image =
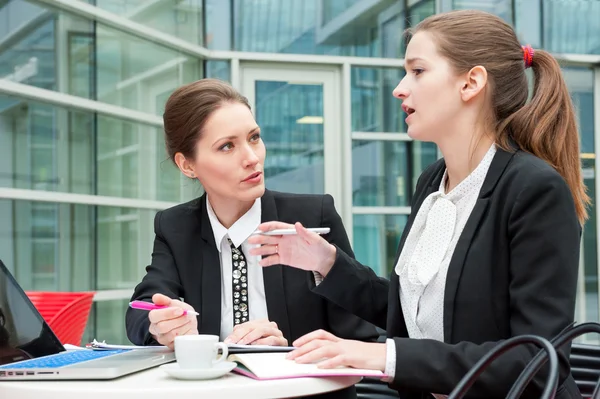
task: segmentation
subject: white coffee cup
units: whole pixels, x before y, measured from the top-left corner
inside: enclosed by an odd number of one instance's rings
[[[228,349],[226,344],[219,341],[219,336],[215,335],[185,335],[175,337],[175,355],[179,367],[187,369],[208,369],[212,368],[217,364],[225,360],[228,355]],[[217,357],[219,347],[222,351],[221,357]]]

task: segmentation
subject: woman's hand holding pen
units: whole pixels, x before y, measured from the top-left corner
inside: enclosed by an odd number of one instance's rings
[[[294,360],[298,363],[312,363],[317,362],[318,368],[334,368],[342,366],[365,369],[385,371],[386,359],[386,344],[380,343],[371,343],[359,341],[342,339],[324,330],[317,330],[301,337],[292,344],[296,349],[287,355],[288,359]]]
[[[153,303],[156,305],[168,306],[168,308],[162,309],[151,310],[148,315],[150,323],[149,332],[159,344],[164,345],[172,349],[174,348],[174,341],[176,336],[198,334],[197,325],[197,317],[194,315],[184,315],[184,310],[194,311],[193,307],[188,304],[181,301],[172,299],[162,294],[155,294],[152,298]]]
[[[275,322],[271,322],[267,319],[261,319],[259,320],[254,320],[244,323],[236,325],[231,334],[223,341],[227,344],[254,345],[288,346],[287,338],[285,338]]]
[[[258,226],[258,229],[264,232],[276,229],[282,229],[295,228],[298,234],[276,236],[272,236],[257,234],[250,237],[247,242],[254,245],[258,244],[262,246],[250,249],[250,254],[254,256],[263,256],[259,263],[262,266],[269,266],[279,264],[290,266],[305,270],[318,272],[325,277],[335,262],[336,254],[336,248],[319,235],[306,229],[299,222],[294,225],[280,222],[267,222]]]

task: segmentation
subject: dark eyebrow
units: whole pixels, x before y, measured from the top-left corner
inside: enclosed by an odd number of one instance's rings
[[[261,127],[257,126],[255,127],[248,132],[248,134],[251,134],[256,132],[260,130],[260,128]]]

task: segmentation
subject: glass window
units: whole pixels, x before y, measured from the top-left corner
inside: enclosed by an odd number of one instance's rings
[[[425,168],[437,160],[437,147],[432,143],[405,141],[376,141],[354,140],[352,154],[352,182],[353,206],[410,206],[412,195],[418,178]]]
[[[229,82],[231,81],[231,76],[230,65],[229,61],[205,61],[205,77],[210,78],[214,78]]]
[[[142,209],[110,207],[97,207],[95,225],[97,234],[95,242],[97,246],[96,277],[96,290],[133,288],[140,282],[145,273],[144,268],[150,263],[154,236],[154,217],[157,211]]]
[[[388,277],[394,267],[394,262],[399,243],[408,217],[407,215],[371,215],[355,214],[353,217],[353,246],[356,258],[360,262],[371,267],[379,276]]]
[[[0,187],[6,187],[110,196],[177,202],[191,199],[201,194],[200,185],[186,181],[166,155],[162,128],[126,121],[82,111],[71,111],[63,108],[25,100],[16,97],[0,95],[0,176]],[[163,104],[170,92],[157,95],[157,103]]]
[[[436,0],[421,0],[421,1],[417,1],[414,5],[410,7],[409,12],[409,18],[411,26],[414,26],[426,18],[436,13]]]
[[[116,289],[133,289],[145,274],[145,268],[150,262],[154,237],[153,222],[156,211],[148,209],[122,208],[115,207],[0,199],[0,212],[3,222],[0,228],[0,253],[4,262],[14,271],[15,278],[25,290],[76,291]]]
[[[256,120],[261,129],[261,135],[267,150],[264,168],[266,186],[272,189],[285,192],[321,194],[324,192],[324,129],[323,84],[315,84],[295,83],[284,81],[255,80],[255,114]]]
[[[248,1],[244,0],[223,1],[219,0],[207,0],[206,45],[210,49],[256,52],[341,55],[371,57],[398,57],[398,48],[394,51],[382,51],[382,40],[386,39],[386,45],[389,49],[390,43],[399,43],[402,36],[403,27],[399,29],[384,29],[383,23],[398,16],[397,22],[404,21],[403,2],[352,0],[309,0],[298,2],[289,2],[277,0]],[[384,34],[389,37],[381,38]]]
[[[411,144],[413,180],[412,181],[413,193],[414,191],[419,177],[426,168],[438,160],[438,147],[434,143],[415,141],[411,143]]]
[[[596,0],[564,1],[543,0],[542,4],[543,10],[542,14],[543,40],[543,47],[551,52],[562,53],[600,54],[600,2]],[[522,15],[523,23],[526,24],[526,16]]]
[[[363,0],[321,0],[321,6],[322,20],[323,24],[327,23],[341,14],[353,5]]]
[[[45,9],[21,0],[15,0],[6,2],[0,2],[0,43],[0,77],[16,82],[52,90],[58,89],[56,79],[58,72],[56,67],[55,54],[57,43],[55,14],[50,12]]]
[[[86,0],[87,2],[105,10],[160,31],[177,37],[191,43],[198,44],[203,44],[203,0],[154,1],[142,0]]]
[[[514,26],[518,37],[522,42],[524,44],[528,44],[535,48],[542,48],[542,1],[520,0],[514,0],[514,7],[515,11],[514,20]]]
[[[404,13],[401,13],[394,16],[382,24],[382,36],[381,40],[382,50],[382,57],[393,58],[403,58],[403,47],[404,43],[403,36],[397,33],[402,32],[405,28],[404,21]]]
[[[150,113],[157,114],[160,108],[157,97],[166,91],[172,91],[182,84],[202,77],[202,66],[201,61],[149,41],[124,33],[112,28],[64,13],[29,5],[21,0],[12,0],[0,9],[0,22],[14,18],[21,24],[10,23],[0,29],[0,78],[75,95]],[[154,5],[179,5],[182,13],[187,7],[180,3],[164,2],[153,2]],[[146,7],[144,3],[135,2],[136,7],[121,11],[119,15]],[[105,1],[104,6],[121,4],[124,8],[135,3]],[[157,25],[163,33],[169,25],[158,22]],[[188,36],[185,41],[190,41],[194,36]],[[23,17],[31,12],[32,18]]]
[[[406,126],[404,122],[405,117],[400,107],[401,102],[391,94],[405,74],[401,68],[373,68],[353,67],[351,71],[352,130],[363,132],[406,132]]]
[[[125,322],[125,314],[129,302],[129,298],[125,299],[101,301],[93,303],[89,316],[85,332],[84,331],[83,342],[90,342],[95,339],[113,344],[124,344],[129,345],[131,344],[126,335]]]
[[[202,65],[200,61],[184,55],[175,51],[101,25],[97,25],[95,47],[97,64],[95,71],[96,80],[91,82],[97,90],[97,100],[104,102],[154,114],[158,114],[162,104],[156,100],[165,92],[173,91],[182,84],[196,80],[202,77]],[[91,60],[81,60],[85,64]]]
[[[512,0],[453,0],[453,10],[470,9],[476,9],[488,12],[499,16],[509,23],[512,23]]]
[[[583,293],[580,289],[580,294],[586,298],[578,298],[579,306],[584,306],[575,317],[587,321],[595,321],[600,320],[599,310],[597,249],[596,230],[596,211],[595,162],[595,152],[594,119],[599,116],[594,114],[594,74],[592,70],[584,68],[564,68],[563,73],[571,94],[576,111],[577,119],[581,137],[581,157],[584,182],[592,199],[592,205],[588,208],[589,218],[583,228],[581,256],[581,262],[583,266],[583,273],[584,281],[579,283],[583,285]]]
[[[409,178],[409,163],[408,148],[411,144],[407,142],[381,141],[355,141],[353,142],[352,159],[352,189],[354,206],[409,206],[411,195],[411,182]]]

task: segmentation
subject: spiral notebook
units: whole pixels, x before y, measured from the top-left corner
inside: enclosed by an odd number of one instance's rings
[[[353,376],[384,378],[388,376],[382,372],[377,370],[358,369],[346,367],[342,367],[333,369],[319,369],[316,364],[301,364],[297,363],[293,360],[288,360],[285,353],[242,353],[228,356],[228,360],[237,363],[237,367],[233,371],[239,374],[258,380],[267,380],[297,378],[316,377]]]

